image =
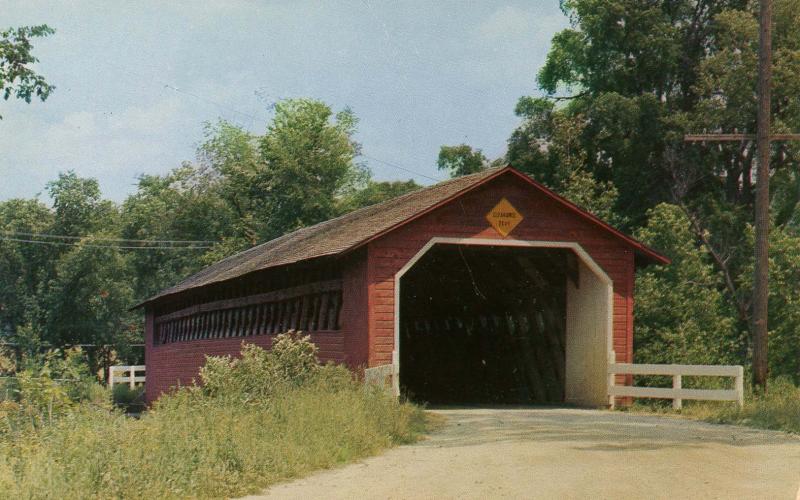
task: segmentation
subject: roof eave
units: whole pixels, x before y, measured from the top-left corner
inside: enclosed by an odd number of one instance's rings
[[[509,164],[496,172],[454,193],[448,197],[400,222],[395,224],[388,228],[365,239],[342,251],[342,254],[347,254],[358,249],[411,222],[437,209],[470,191],[509,171],[516,172]]]
[[[545,186],[536,181],[530,177],[514,169],[509,167],[511,172],[520,178],[529,183],[541,191],[545,195],[586,219],[598,225],[633,247],[635,254],[640,255],[648,260],[649,263],[665,265],[670,264],[671,260],[667,257],[632,237],[615,228],[606,222],[563,197],[555,193]]]

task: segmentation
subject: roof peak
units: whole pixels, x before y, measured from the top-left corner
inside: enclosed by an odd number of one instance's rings
[[[569,201],[509,165],[486,169],[476,173],[450,179],[416,190],[378,204],[371,205],[284,235],[228,257],[204,269],[141,303],[137,307],[164,297],[192,289],[234,279],[253,272],[321,257],[348,253],[378,238],[483,184],[506,173],[512,174],[577,214],[622,239],[645,257],[655,262],[668,263],[666,258]]]

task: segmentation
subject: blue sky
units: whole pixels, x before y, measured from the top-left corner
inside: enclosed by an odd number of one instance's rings
[[[58,30],[54,36],[35,42],[35,54],[42,60],[36,67],[57,89],[46,102],[0,101],[0,200],[42,194],[45,183],[67,169],[99,179],[104,196],[119,201],[135,190],[136,177],[143,173],[164,173],[194,157],[205,122],[225,119],[262,134],[271,116],[270,104],[281,98],[310,97],[321,99],[337,110],[349,105],[360,119],[357,140],[363,144],[364,160],[378,180],[414,178],[425,185],[432,181],[380,163],[375,158],[438,178],[435,162],[440,145],[466,142],[494,159],[504,153],[507,139],[518,122],[512,111],[519,96],[537,93],[534,76],[543,62],[553,34],[568,25],[555,0],[536,2],[395,1],[267,2],[89,1],[49,2],[0,0],[4,27],[45,23]]]

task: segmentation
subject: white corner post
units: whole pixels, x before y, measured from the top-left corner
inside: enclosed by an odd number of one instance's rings
[[[673,389],[675,390],[676,394],[680,394],[682,387],[682,376],[679,372],[673,375]],[[674,397],[672,405],[674,410],[682,410],[682,397]]]

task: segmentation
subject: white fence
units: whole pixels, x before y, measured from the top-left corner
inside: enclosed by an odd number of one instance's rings
[[[608,393],[613,407],[614,397],[654,398],[669,399],[673,400],[673,408],[680,409],[684,399],[693,400],[736,401],[741,408],[744,400],[743,379],[743,367],[735,365],[668,365],[615,363],[608,366],[609,382]],[[728,390],[686,389],[682,388],[682,376],[702,376],[731,377],[735,378],[734,389]],[[673,388],[638,387],[621,385],[615,385],[614,381],[615,375],[660,375],[673,377]]]
[[[145,365],[135,365],[129,366],[119,365],[117,366],[110,366],[108,379],[110,388],[113,388],[114,384],[123,383],[128,383],[130,388],[135,388],[136,383],[145,383]],[[141,377],[136,374],[141,372]]]

